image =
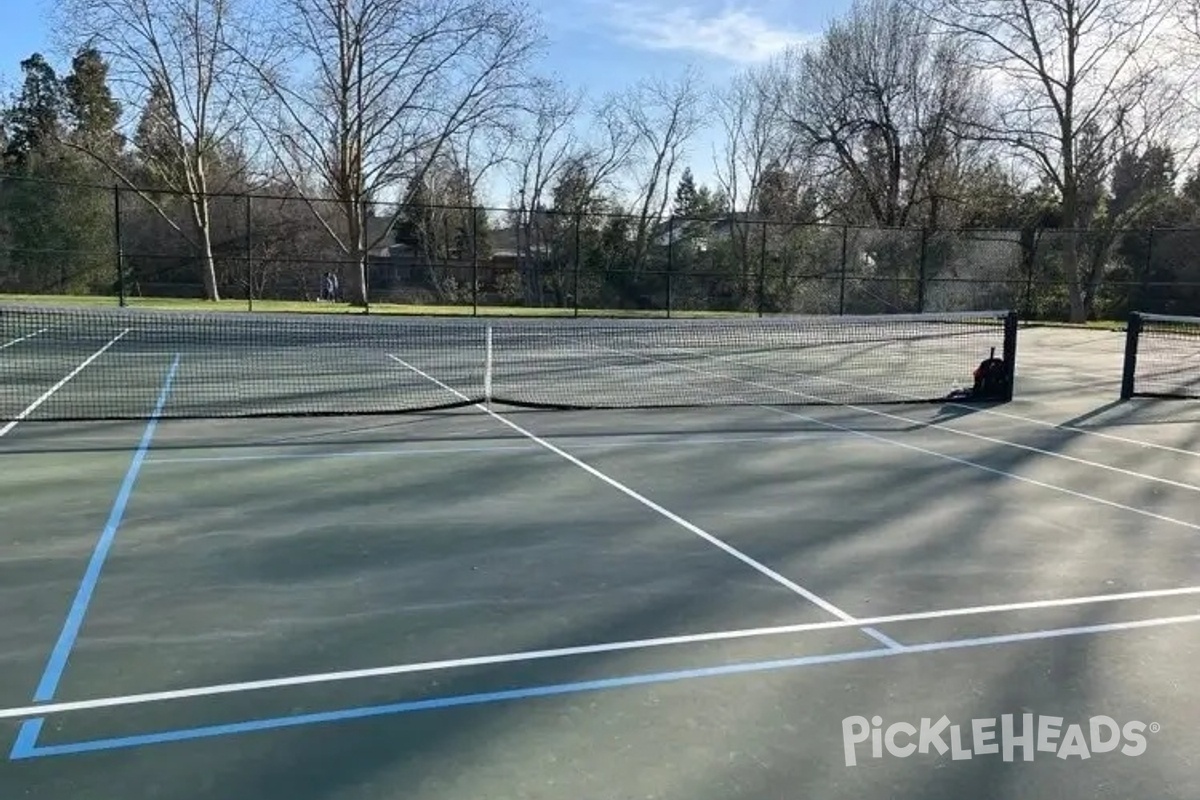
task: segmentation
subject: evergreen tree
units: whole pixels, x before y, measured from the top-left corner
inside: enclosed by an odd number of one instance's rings
[[[675,192],[673,214],[678,217],[691,218],[700,213],[698,191],[690,168],[685,168],[681,176]]]
[[[72,62],[72,71],[63,81],[65,109],[73,127],[72,135],[77,139],[79,144],[104,156],[112,156],[119,152],[123,144],[122,137],[115,131],[121,115],[121,107],[114,97],[108,85],[109,67],[99,52],[92,48],[83,48],[77,52]]]
[[[155,83],[143,108],[135,133],[133,143],[138,155],[142,170],[152,179],[170,185],[177,171],[182,145],[179,137],[172,124],[173,115],[170,99],[164,87]]]
[[[13,106],[5,112],[4,126],[7,132],[7,145],[5,149],[6,169],[21,171],[29,168],[34,160],[52,150],[62,133],[63,92],[55,71],[40,54],[35,53],[21,62],[23,81],[21,90]]]
[[[428,232],[431,225],[431,200],[428,188],[424,180],[415,180],[408,186],[394,229],[395,242],[409,248],[418,253],[426,253]]]

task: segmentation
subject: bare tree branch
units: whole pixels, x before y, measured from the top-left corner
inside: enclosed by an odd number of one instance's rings
[[[276,19],[267,25],[278,48],[273,60],[247,60],[272,100],[273,114],[256,114],[280,164],[298,184],[332,196],[337,216],[322,215],[322,223],[337,245],[358,264],[349,284],[352,302],[366,304],[365,254],[381,242],[387,231],[367,231],[365,206],[388,191],[421,182],[428,171],[449,151],[470,152],[484,128],[499,136],[508,125],[504,116],[520,113],[520,94],[529,81],[525,68],[539,41],[527,10],[510,0],[365,0],[351,5],[342,0],[283,0],[270,11]],[[321,207],[311,202],[314,213],[321,214]]]
[[[137,189],[138,195],[198,250],[206,296],[211,300],[219,299],[212,247],[209,196],[223,190],[229,181],[242,179],[240,164],[221,163],[223,155],[241,148],[245,124],[240,113],[247,74],[232,51],[238,47],[249,52],[254,43],[238,38],[245,32],[239,0],[66,0],[60,8],[63,31],[72,43],[94,47],[111,66],[112,82],[127,106],[147,110],[142,123],[157,132],[152,145],[139,141],[139,155],[166,188],[184,197],[189,210],[192,231],[190,237],[147,192]],[[136,188],[129,175],[103,153],[86,148],[91,156],[130,188]]]
[[[1001,93],[992,119],[977,127],[980,138],[1003,143],[1026,159],[1037,175],[1059,193],[1067,235],[1064,262],[1073,321],[1083,321],[1090,311],[1076,231],[1091,226],[1096,205],[1088,199],[1105,180],[1118,152],[1150,143],[1163,133],[1170,119],[1162,99],[1177,92],[1165,75],[1169,71],[1168,50],[1162,46],[1163,32],[1176,13],[1175,0],[912,0],[939,31],[974,55],[975,66],[993,78]]]

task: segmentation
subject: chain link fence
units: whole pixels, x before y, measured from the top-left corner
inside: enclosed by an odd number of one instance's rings
[[[79,186],[0,177],[0,293],[29,295],[84,295],[123,303],[140,298],[206,298],[204,274],[210,261],[219,297],[254,310],[286,304],[352,303],[429,312],[681,316],[697,314],[863,314],[1016,309],[1026,320],[1067,320],[1075,303],[1092,319],[1124,318],[1130,310],[1200,316],[1200,229],[1086,230],[885,229],[766,220],[740,213],[705,219],[527,210],[371,203],[353,213],[344,203],[282,195],[212,195],[203,206],[184,196],[116,187]]]

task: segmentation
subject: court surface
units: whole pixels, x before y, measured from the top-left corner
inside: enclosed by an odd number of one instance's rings
[[[990,408],[955,405],[707,408],[612,412],[543,412],[481,407],[391,417],[16,424],[0,435],[0,610],[0,798],[160,797],[181,800],[245,798],[688,798],[1200,798],[1200,696],[1194,679],[1200,646],[1200,405],[1187,401],[1120,401],[1121,331],[1021,330],[1015,402]],[[146,394],[147,405],[171,403],[173,361],[164,358],[162,384]],[[87,391],[89,370],[104,368],[106,352],[56,392]]]

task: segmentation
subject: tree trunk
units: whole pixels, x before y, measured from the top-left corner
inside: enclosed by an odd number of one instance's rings
[[[1079,268],[1079,235],[1077,230],[1071,229],[1067,233],[1063,258],[1064,275],[1067,283],[1069,306],[1069,322],[1074,323],[1084,323],[1087,318],[1087,311],[1084,300],[1083,283],[1081,279]]]
[[[347,222],[351,262],[350,274],[346,278],[348,283],[343,293],[347,303],[355,307],[366,308],[368,304],[367,264],[365,239],[363,207],[356,199],[350,199],[344,203]]]
[[[197,238],[200,248],[200,259],[201,279],[204,289],[206,300],[217,302],[220,298],[215,271],[215,261],[212,248],[210,219],[206,198],[201,197],[193,202],[193,209]]]
[[[1064,141],[1064,160],[1069,164],[1064,183],[1062,202],[1062,219],[1066,227],[1063,257],[1063,272],[1067,287],[1069,306],[1069,322],[1078,324],[1086,321],[1087,316],[1083,294],[1083,281],[1080,273],[1079,208],[1078,188],[1070,166],[1072,157],[1072,143],[1069,138]]]
[[[210,238],[205,230],[202,240],[202,275],[206,299],[216,302],[220,299],[215,270],[215,261],[212,251]]]

